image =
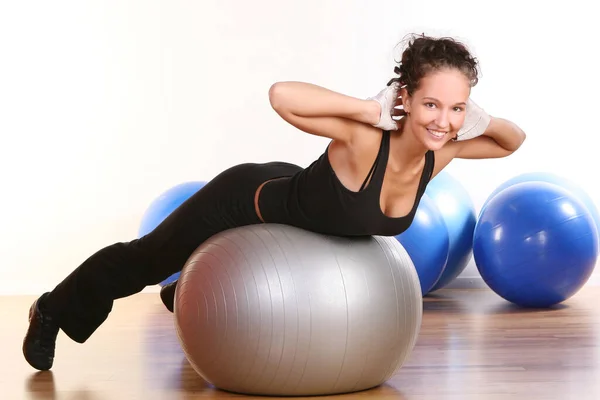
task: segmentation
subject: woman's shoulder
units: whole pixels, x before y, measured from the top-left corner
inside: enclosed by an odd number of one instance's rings
[[[379,148],[382,142],[382,138],[385,132],[380,129],[365,125],[365,126],[359,128],[351,141],[344,141],[332,140],[328,147],[330,153],[334,152],[354,162],[372,161],[379,151]]]

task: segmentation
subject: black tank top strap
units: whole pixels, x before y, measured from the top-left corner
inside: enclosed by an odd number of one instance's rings
[[[383,131],[379,149],[378,153],[374,162],[371,168],[359,190],[359,191],[363,191],[367,185],[371,176],[373,176],[378,169],[378,167],[382,154],[385,159],[384,165],[387,164],[387,158],[389,151],[389,131]]]
[[[422,196],[425,192],[425,191],[433,173],[435,161],[435,154],[432,150],[427,150],[425,157],[425,163],[424,168],[419,185],[419,190],[418,197]]]
[[[425,168],[427,168],[427,170],[424,179],[425,179],[425,183],[429,183],[431,179],[434,170],[435,164],[435,155],[434,151],[430,150],[426,152],[426,164]]]
[[[378,162],[378,158],[380,157],[377,157],[368,174],[367,175],[360,188],[359,191],[363,191],[367,185],[370,178]]]
[[[383,135],[379,153],[377,159],[377,164],[374,170],[373,175],[371,182],[376,184],[377,188],[377,191],[380,191],[383,184],[384,177],[386,172],[388,162],[390,149],[390,131],[383,131]]]

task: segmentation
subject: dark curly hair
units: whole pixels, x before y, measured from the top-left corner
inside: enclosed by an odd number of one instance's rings
[[[395,67],[394,72],[400,76],[391,80],[388,85],[394,81],[399,82],[401,87],[405,85],[409,95],[412,95],[419,86],[421,79],[430,73],[443,69],[456,69],[465,74],[472,87],[478,83],[479,67],[477,59],[471,55],[466,46],[452,38],[447,37],[437,38],[421,35],[413,35],[408,38],[408,44],[403,52],[399,65]]]

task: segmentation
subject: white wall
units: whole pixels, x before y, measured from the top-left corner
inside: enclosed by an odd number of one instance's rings
[[[448,169],[466,185],[478,207],[497,184],[518,173],[533,170],[555,171],[576,180],[596,199],[600,198],[594,167],[597,149],[592,143],[600,131],[597,119],[599,79],[596,66],[596,40],[600,34],[593,2],[457,1],[350,0],[254,1],[228,0],[176,1],[119,0],[0,2],[0,169],[2,176],[0,239],[0,293],[36,293],[50,289],[88,256],[105,245],[134,238],[144,209],[161,191],[184,181],[207,180],[229,165],[249,161],[285,160],[305,166],[323,152],[326,140],[307,135],[287,125],[270,109],[267,93],[271,84],[279,80],[305,80],[361,98],[377,93],[392,75],[393,59],[400,54],[395,45],[409,32],[454,36],[465,41],[482,61],[483,77],[472,95],[489,113],[516,121],[528,134],[528,141],[516,155],[500,161],[455,161]],[[462,276],[477,276],[473,264]]]

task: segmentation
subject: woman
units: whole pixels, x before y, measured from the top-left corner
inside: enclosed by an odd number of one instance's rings
[[[477,83],[477,63],[463,45],[447,38],[416,37],[412,39],[403,54],[400,66],[394,70],[400,75],[373,99],[356,99],[307,83],[285,82],[273,84],[269,93],[272,108],[285,120],[302,131],[332,139],[322,157],[305,169],[289,163],[241,164],[222,172],[176,210],[151,233],[131,242],[114,244],[96,252],[50,292],[42,294],[30,307],[30,324],[23,345],[24,358],[36,369],[45,370],[52,368],[57,334],[61,328],[72,340],[82,343],[101,325],[111,311],[114,300],[140,292],[145,286],[157,284],[182,268],[189,255],[205,240],[223,230],[250,224],[281,223],[331,235],[378,235],[395,236],[409,228],[428,182],[454,158],[479,159],[505,157],[517,150],[525,139],[524,133],[510,121],[491,117],[469,100],[471,88]],[[164,287],[160,295],[171,311],[175,284]],[[399,122],[391,116],[405,116]]]

